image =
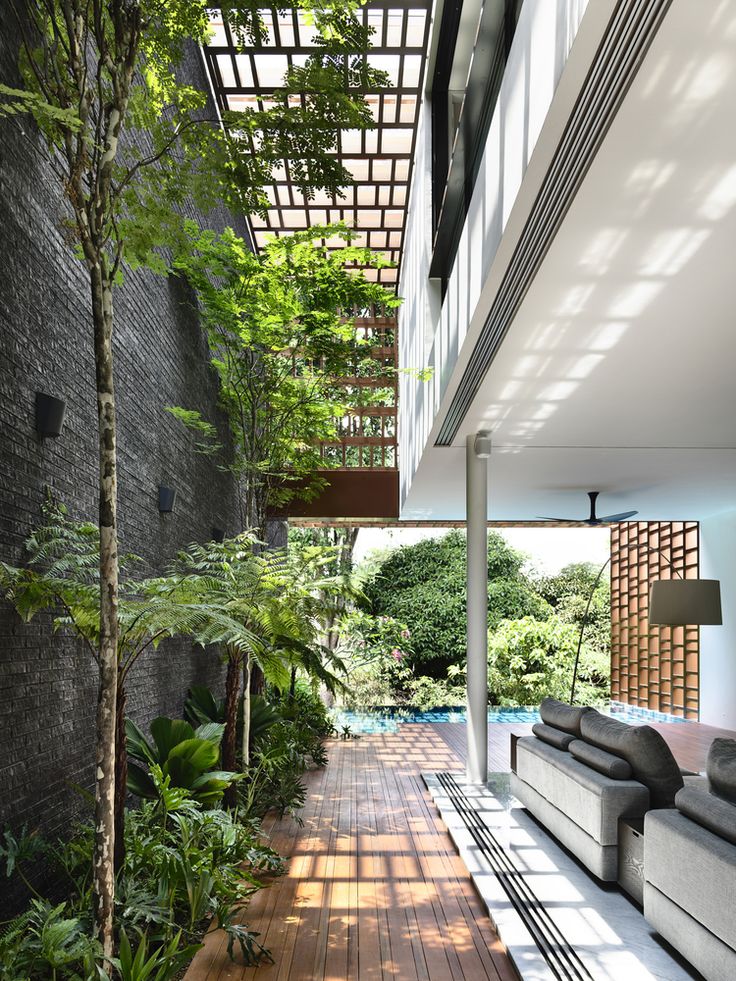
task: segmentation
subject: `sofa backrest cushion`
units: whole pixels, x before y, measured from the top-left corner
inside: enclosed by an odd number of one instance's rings
[[[661,735],[649,725],[633,726],[617,721],[594,710],[581,717],[581,735],[585,741],[627,761],[631,768],[633,777],[649,788],[652,808],[673,807],[675,795],[683,786],[683,777],[669,747]]]
[[[573,757],[600,773],[613,779],[624,780],[632,779],[632,770],[630,764],[624,759],[608,752],[581,739],[575,739],[569,746],[569,751]]]
[[[715,738],[712,743],[709,750],[706,766],[706,771],[712,792],[726,800],[736,804],[736,740],[728,738]]]
[[[587,713],[594,710],[589,707],[576,707],[553,698],[548,697],[541,702],[539,711],[543,723],[572,734],[578,738],[581,733],[580,725],[582,717]]]
[[[675,799],[675,805],[680,812],[697,823],[729,842],[736,844],[736,805],[704,789],[687,785],[678,792]]]
[[[552,726],[541,723],[535,723],[532,728],[532,733],[544,742],[561,750],[567,750],[569,746],[575,739],[573,735],[565,732]]]

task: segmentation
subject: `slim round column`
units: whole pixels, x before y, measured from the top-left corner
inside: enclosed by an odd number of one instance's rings
[[[484,784],[487,780],[487,748],[488,726],[487,687],[487,594],[488,572],[487,547],[487,454],[485,445],[476,448],[477,435],[473,434],[466,438],[466,517],[467,539],[467,708],[468,712],[467,733],[467,780],[471,783]],[[483,433],[484,444],[488,443],[488,437]],[[481,449],[483,456],[478,455],[477,449]]]

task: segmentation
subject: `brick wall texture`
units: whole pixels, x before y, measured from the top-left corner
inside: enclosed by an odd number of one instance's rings
[[[65,242],[62,223],[66,210],[59,184],[48,164],[48,152],[31,121],[20,117],[0,120],[0,560],[21,563],[25,537],[38,522],[47,485],[75,518],[95,518],[97,497],[97,433],[90,305],[85,271]],[[240,529],[235,488],[229,475],[218,469],[221,459],[195,455],[191,436],[163,407],[181,404],[216,422],[227,445],[225,422],[217,407],[218,381],[208,362],[205,342],[187,284],[141,271],[128,272],[116,296],[115,372],[119,434],[119,501],[121,549],[141,555],[146,573],[162,570],[178,548],[192,541],[208,541],[213,525],[233,533]],[[86,806],[69,784],[91,787],[97,668],[80,642],[52,631],[48,616],[24,625],[6,602],[0,600],[0,832],[6,823],[18,829],[24,822],[51,836],[63,833]],[[168,641],[139,661],[129,680],[128,714],[144,727],[158,714],[180,715],[187,687],[193,682],[221,686],[223,673],[215,653],[195,649],[188,642]],[[34,399],[39,390],[67,400],[66,422],[61,438],[40,440],[34,429]],[[17,86],[17,43],[4,22],[0,37],[0,81]],[[174,514],[158,514],[157,487],[162,483],[178,490]],[[192,51],[182,70],[196,85],[206,87],[198,52]],[[22,898],[4,881],[0,881],[0,919]],[[228,223],[244,234],[244,227],[225,212],[198,218],[216,230]]]

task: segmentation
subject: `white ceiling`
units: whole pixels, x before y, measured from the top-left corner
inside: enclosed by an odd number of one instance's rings
[[[699,518],[736,507],[736,184],[736,4],[717,0],[675,0],[620,111],[451,448],[432,448],[425,453],[402,513],[406,517],[464,517],[464,443],[467,432],[491,430],[494,448],[490,464],[490,516],[497,519],[529,519],[540,513],[582,518],[587,510],[586,490],[601,490],[600,513],[638,508],[643,518]]]

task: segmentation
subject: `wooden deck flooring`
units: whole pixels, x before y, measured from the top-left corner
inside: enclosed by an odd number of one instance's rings
[[[465,725],[447,723],[402,725],[398,734],[369,735],[353,741],[331,741],[328,768],[307,775],[308,796],[301,829],[291,818],[272,822],[266,827],[273,847],[289,859],[288,873],[254,896],[246,921],[274,955],[275,964],[247,969],[229,959],[222,932],[210,932],[186,975],[185,981],[390,981],[480,981],[517,978],[421,781],[422,771],[461,769],[465,754]],[[659,726],[681,765],[702,770],[710,741],[717,735],[736,735],[691,722]],[[493,724],[489,736],[489,770],[508,770],[509,732],[530,732],[530,725]]]

